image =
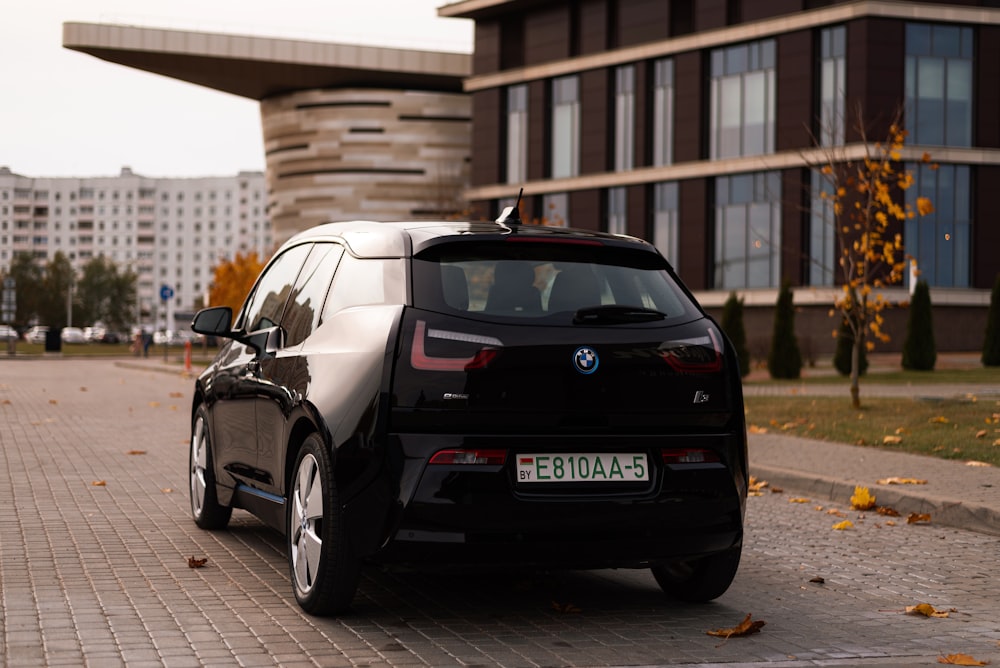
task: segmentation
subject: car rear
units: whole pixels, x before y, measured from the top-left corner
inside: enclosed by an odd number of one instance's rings
[[[412,561],[515,562],[573,567],[644,566],[723,552],[741,544],[747,479],[746,444],[740,376],[736,359],[719,327],[703,313],[660,255],[643,242],[607,236],[524,229],[507,233],[447,237],[415,247],[412,265],[413,304],[403,314],[391,385],[390,451],[399,453],[401,514],[384,557]]]

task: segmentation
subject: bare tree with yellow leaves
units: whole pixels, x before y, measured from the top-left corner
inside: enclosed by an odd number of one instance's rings
[[[256,252],[251,252],[247,254],[237,253],[231,261],[222,261],[215,267],[213,280],[209,292],[209,306],[228,306],[232,308],[234,314],[238,312],[246,297],[264,266],[265,262],[258,258]]]
[[[875,341],[886,342],[891,338],[883,329],[883,312],[891,303],[877,290],[902,282],[907,263],[900,229],[904,220],[933,212],[932,202],[926,197],[917,197],[915,209],[904,203],[904,192],[913,185],[913,174],[904,166],[902,155],[907,133],[901,124],[901,113],[896,114],[883,140],[872,142],[867,135],[862,114],[858,109],[855,128],[860,138],[860,146],[824,149],[824,161],[814,169],[826,183],[819,196],[830,203],[839,256],[837,260],[843,292],[836,300],[831,315],[840,314],[853,336],[850,381],[851,402],[854,408],[860,408],[860,364],[862,345],[866,351],[874,350]],[[930,163],[930,155],[923,153],[922,162]]]

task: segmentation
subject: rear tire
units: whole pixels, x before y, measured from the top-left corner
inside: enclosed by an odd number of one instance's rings
[[[652,573],[663,591],[669,596],[683,601],[695,603],[708,602],[722,595],[730,587],[738,569],[741,553],[741,545],[722,552],[687,562],[661,564],[651,568]]]
[[[204,406],[198,406],[192,426],[189,456],[189,487],[192,516],[197,526],[206,530],[224,529],[228,524],[232,511],[231,507],[221,505],[218,501],[211,440],[207,417],[207,412]]]
[[[330,458],[322,441],[314,433],[306,439],[296,459],[287,507],[287,549],[291,578],[296,599],[302,609],[310,614],[321,616],[340,613],[350,606],[357,588],[360,575],[360,562],[353,554],[347,538]]]

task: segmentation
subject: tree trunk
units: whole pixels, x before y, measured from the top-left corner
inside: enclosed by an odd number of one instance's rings
[[[854,339],[851,356],[850,392],[852,408],[857,409],[861,409],[860,396],[859,380],[860,374],[860,358],[861,346],[864,345],[864,339],[863,332],[859,332]]]

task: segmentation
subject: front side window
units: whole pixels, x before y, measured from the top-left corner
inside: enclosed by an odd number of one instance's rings
[[[774,152],[775,118],[775,40],[764,40],[757,42],[712,50],[711,56],[710,157],[714,159],[765,154]]]
[[[635,98],[635,66],[622,66],[615,69],[615,90],[614,113],[615,122],[614,149],[614,171],[625,171],[634,168]]]
[[[552,139],[551,174],[552,178],[564,178],[577,176],[579,172],[580,106],[578,77],[570,76],[552,80],[552,104],[551,135]]]
[[[820,91],[820,142],[822,146],[843,145],[845,140],[846,54],[846,29],[842,26],[821,30]]]
[[[524,84],[508,87],[507,92],[507,183],[523,183],[527,178],[528,122],[528,87]]]
[[[238,326],[248,333],[274,327],[280,323],[286,302],[301,268],[311,248],[310,244],[302,244],[289,249],[273,260],[260,278],[249,303],[245,306],[243,315],[240,319]]]
[[[678,186],[676,182],[664,182],[655,184],[654,189],[654,212],[652,242],[671,265],[679,272],[679,223]]]
[[[781,197],[780,177],[778,172],[760,172],[716,178],[714,288],[719,289],[778,287],[780,279],[780,256],[781,238],[780,231]]]
[[[973,30],[965,27],[911,23],[906,28],[905,89],[906,126],[914,143],[966,147],[972,146]]]
[[[906,167],[914,177],[914,184],[906,190],[906,201],[912,210],[916,210],[916,197],[921,196],[929,197],[934,207],[933,213],[908,219],[905,224],[903,241],[906,253],[916,258],[921,278],[934,287],[969,287],[970,277],[972,240],[970,167],[966,165],[940,165],[935,171],[931,165],[908,163]]]
[[[655,62],[654,71],[653,112],[653,154],[652,158],[654,166],[664,166],[672,164],[673,158],[674,94],[673,69],[673,59],[662,59]]]

